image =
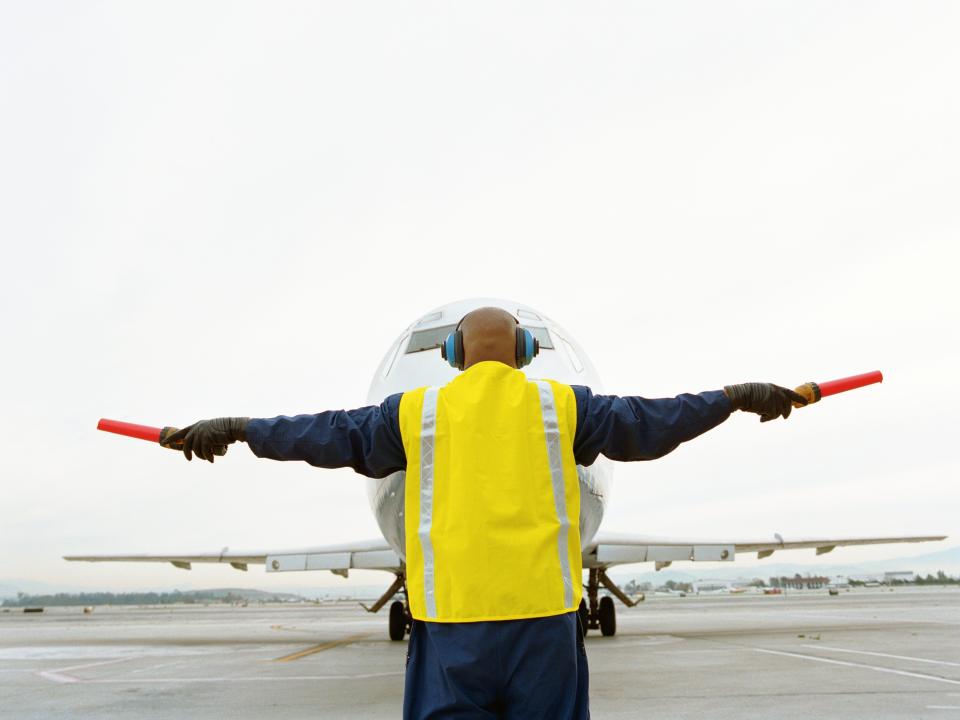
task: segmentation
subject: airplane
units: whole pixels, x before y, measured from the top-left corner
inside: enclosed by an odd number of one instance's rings
[[[628,607],[637,604],[606,575],[611,566],[652,562],[658,571],[678,561],[733,561],[738,554],[757,552],[758,559],[768,557],[778,550],[812,548],[818,556],[841,546],[937,541],[947,536],[906,536],[785,538],[777,533],[767,538],[705,539],[599,532],[612,485],[613,463],[601,456],[591,467],[577,466],[581,498],[580,527],[583,567],[587,575],[586,592],[580,606],[583,632],[599,629],[605,637],[616,633],[616,610],[611,594]],[[347,578],[350,569],[384,570],[396,576],[391,586],[366,610],[375,614],[389,602],[388,634],[391,640],[400,641],[409,633],[412,623],[406,598],[403,518],[405,473],[401,471],[380,479],[367,479],[369,503],[382,533],[382,538],[340,544],[289,549],[237,551],[224,548],[220,551],[180,555],[144,554],[84,555],[64,556],[67,561],[110,562],[168,562],[177,568],[189,570],[194,563],[225,563],[245,572],[250,564],[264,565],[267,573],[324,570]],[[367,396],[368,404],[378,404],[387,396],[425,386],[446,385],[458,372],[441,359],[440,345],[462,316],[479,307],[496,306],[509,311],[539,340],[541,352],[523,371],[530,378],[550,378],[564,383],[589,386],[595,393],[603,393],[601,379],[586,352],[568,331],[539,310],[525,304],[497,298],[473,298],[442,305],[418,318],[390,345],[372,379]],[[601,586],[610,593],[600,597]]]

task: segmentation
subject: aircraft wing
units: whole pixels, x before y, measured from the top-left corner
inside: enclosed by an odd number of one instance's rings
[[[94,562],[167,562],[179,568],[189,570],[193,563],[226,563],[238,570],[246,571],[249,564],[264,564],[267,572],[318,570],[327,570],[346,577],[350,569],[369,569],[400,573],[403,567],[400,558],[384,539],[332,545],[278,550],[231,550],[225,547],[221,551],[178,554],[138,554],[74,555],[64,556],[64,560]]]
[[[617,565],[644,562],[654,562],[657,570],[668,566],[674,561],[733,561],[738,553],[756,552],[758,558],[768,557],[778,550],[812,548],[818,556],[841,546],[923,542],[944,540],[947,536],[886,536],[864,537],[786,537],[776,534],[768,538],[748,538],[720,540],[635,535],[620,533],[599,533],[583,551],[583,565],[587,568],[606,568]]]
[[[778,550],[811,548],[820,556],[840,546],[925,542],[944,540],[946,535],[849,537],[786,537],[776,534],[768,538],[745,538],[726,540],[640,535],[621,533],[599,533],[583,551],[583,567],[588,568],[604,568],[631,563],[654,562],[658,570],[676,561],[733,561],[738,553],[756,552],[758,558],[768,557]],[[267,572],[327,570],[345,577],[350,569],[382,570],[396,574],[402,573],[404,568],[400,558],[383,538],[342,544],[278,550],[231,550],[226,547],[219,551],[205,553],[78,555],[63,556],[69,561],[106,562],[166,562],[183,569],[191,569],[193,563],[226,563],[239,570],[247,570],[249,564],[264,564]]]

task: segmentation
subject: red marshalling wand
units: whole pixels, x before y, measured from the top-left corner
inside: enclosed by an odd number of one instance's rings
[[[796,388],[795,392],[803,396],[810,404],[818,402],[821,398],[873,384],[882,382],[883,378],[881,371],[870,372],[821,383],[810,382]],[[794,402],[794,407],[802,407],[802,406]]]
[[[163,447],[180,451],[183,445],[182,440],[169,445],[165,440],[180,429],[173,427],[167,427],[159,428],[103,418],[98,421],[97,429],[104,431],[158,443]],[[221,456],[226,454],[226,446],[214,447],[214,455]]]

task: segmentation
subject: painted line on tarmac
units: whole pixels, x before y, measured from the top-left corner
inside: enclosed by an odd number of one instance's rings
[[[752,648],[757,652],[820,662],[824,663],[865,669],[904,676],[956,685],[960,685],[960,680],[945,678],[939,676],[913,672],[854,662],[840,660],[793,652],[780,651],[761,648]]]
[[[729,655],[733,652],[741,650],[746,651],[750,650],[750,648],[742,648],[732,647],[723,649],[717,648],[689,649],[679,650],[672,650],[658,651],[663,654],[676,655],[691,655],[716,654]]]
[[[194,661],[196,658],[189,658],[191,659],[181,660],[173,662],[147,666],[147,667],[132,670],[128,673],[131,675],[147,672],[151,672],[160,669],[189,663]]]
[[[960,705],[947,706],[939,705],[928,705],[925,709],[944,710],[960,710]]]
[[[790,609],[783,611],[787,614],[803,617],[813,617],[819,619],[830,619],[852,621],[856,621],[857,625],[866,626],[871,626],[879,624],[886,625],[937,625],[960,626],[960,623],[942,619],[929,619],[924,617],[905,616],[901,613],[897,613],[893,608],[881,615],[875,614],[868,617],[864,615],[851,613],[846,614],[834,613],[823,613],[813,610],[796,610]]]
[[[287,662],[296,660],[331,649],[341,646],[350,644],[369,637],[373,633],[364,633],[347,637],[342,639],[319,644],[294,653],[289,654],[278,658],[274,658],[272,662]]]
[[[62,684],[77,683],[82,682],[81,679],[74,676],[53,671],[41,671],[38,675],[42,678],[57,683]]]
[[[271,630],[279,631],[294,632],[309,632],[306,629],[292,626],[288,626],[280,624],[274,624],[270,626]]]
[[[38,675],[47,680],[61,684],[68,684],[82,682],[82,679],[68,673],[76,670],[112,664],[131,659],[129,658],[114,658],[114,659],[64,667],[52,670],[39,672]]]
[[[241,683],[295,681],[344,680],[382,678],[405,675],[404,671],[392,671],[394,672],[370,673],[346,675],[271,676],[214,677],[206,678],[189,677],[171,678],[114,678],[87,680],[76,680],[85,684],[188,684],[211,683]]]
[[[814,649],[860,654],[881,657],[942,665],[956,667],[960,667],[960,663],[900,655],[841,648],[823,645],[813,645],[807,644],[802,647]]]

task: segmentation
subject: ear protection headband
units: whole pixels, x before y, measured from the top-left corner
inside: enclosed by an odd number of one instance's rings
[[[515,336],[515,357],[517,368],[521,368],[530,364],[533,358],[539,354],[540,347],[539,342],[528,329],[519,326],[519,320],[514,318],[517,325]],[[462,318],[453,332],[449,334],[441,346],[441,356],[453,367],[463,371],[465,359],[463,341],[463,334],[460,328]]]

